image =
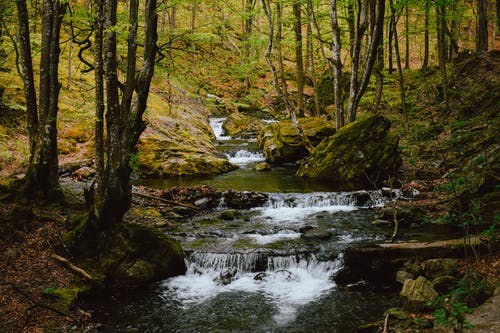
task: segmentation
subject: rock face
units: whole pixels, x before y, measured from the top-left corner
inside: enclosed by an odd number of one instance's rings
[[[184,97],[189,107],[183,108],[173,106],[170,110],[157,110],[152,114],[148,114],[149,125],[142,134],[138,144],[138,151],[137,156],[132,158],[133,169],[142,176],[151,177],[164,177],[176,175],[212,175],[227,172],[238,167],[229,162],[225,157],[218,153],[213,143],[213,133],[208,120],[208,112],[200,102]]]
[[[400,167],[402,162],[398,145],[399,137],[389,131],[390,122],[382,116],[374,115],[347,125],[341,129],[334,135],[325,139],[317,146],[315,151],[302,165],[298,171],[298,175],[316,179],[322,179],[338,183],[348,183],[352,185],[366,186],[386,179]]]
[[[226,134],[232,137],[236,137],[240,136],[247,137],[255,137],[264,126],[265,124],[262,120],[243,114],[239,112],[234,112],[229,115],[226,120],[223,124],[223,128]]]
[[[404,308],[410,311],[421,311],[425,309],[428,302],[434,301],[438,297],[438,293],[435,290],[431,282],[424,277],[420,275],[416,280],[408,279],[404,280],[403,288],[400,294],[404,299]]]
[[[294,162],[306,156],[308,153],[302,142],[302,138],[298,134],[296,129],[291,120],[287,120],[272,124],[263,128],[259,134],[258,139],[259,146],[263,151],[266,161],[279,164],[284,163]],[[299,119],[299,124],[301,125],[304,132],[313,146],[317,145],[326,137],[333,135],[335,132],[335,127],[332,122],[319,118],[307,118]]]

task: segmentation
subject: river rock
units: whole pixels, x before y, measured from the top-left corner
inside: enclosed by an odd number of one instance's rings
[[[269,163],[265,162],[260,162],[262,163],[258,163],[255,167],[255,170],[259,172],[271,171],[272,169],[271,165]]]
[[[375,115],[349,124],[345,126],[332,136],[324,139],[316,148],[313,154],[304,161],[297,173],[300,176],[359,186],[371,186],[375,183],[379,184],[395,173],[402,163],[399,146],[399,137],[395,134],[390,132],[390,121],[381,116]]]
[[[404,299],[403,306],[406,310],[420,312],[428,308],[427,303],[435,300],[438,296],[438,294],[434,288],[431,282],[424,277],[420,275],[416,280],[408,279],[404,281],[403,287],[400,294]]]
[[[332,233],[330,231],[318,229],[319,228],[313,228],[302,233],[300,237],[303,239],[308,240],[327,240],[331,238],[332,237]]]
[[[438,259],[430,259],[425,262],[424,267],[424,275],[431,280],[436,279],[443,276],[456,276],[458,273],[458,260],[451,258],[442,258]]]
[[[292,163],[307,156],[308,152],[303,143],[303,142],[291,120],[285,120],[277,123],[271,124],[263,128],[260,132],[258,138],[258,142],[259,146],[263,151],[266,161],[279,164],[286,163]],[[299,122],[305,134],[313,146],[317,145],[326,137],[330,136],[335,133],[335,127],[333,123],[322,118],[312,117],[299,119]]]
[[[229,115],[225,121],[222,126],[226,134],[232,137],[236,137],[240,136],[247,137],[251,136],[255,137],[255,136],[266,124],[261,120],[245,114],[238,112],[234,112]]]
[[[224,211],[220,214],[220,218],[224,220],[233,220],[237,217],[241,216],[241,212],[240,212],[237,210],[233,209],[229,209]]]
[[[424,210],[420,207],[415,205],[406,205],[402,206],[384,207],[377,209],[374,218],[377,219],[392,221],[394,220],[394,209],[396,212],[396,217],[398,221],[400,226],[408,227],[414,224],[420,225],[424,220],[426,214]]]
[[[413,279],[414,277],[414,275],[404,270],[398,270],[396,274],[396,281],[402,284],[404,284],[404,280],[405,281],[408,279]]]
[[[263,205],[268,200],[268,196],[264,193],[252,191],[242,191],[228,190],[223,193],[222,196],[226,205],[231,208],[240,209],[247,209]]]

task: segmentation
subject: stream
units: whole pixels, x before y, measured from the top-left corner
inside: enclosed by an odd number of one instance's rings
[[[223,118],[212,118],[211,122],[218,144],[218,149],[232,162],[238,165],[239,169],[219,176],[198,178],[176,177],[157,181],[147,180],[144,185],[159,188],[179,186],[209,185],[222,190],[231,189],[265,192],[266,199],[263,203],[248,209],[229,209],[222,199],[217,208],[202,215],[195,216],[179,226],[171,233],[181,244],[185,252],[188,270],[185,275],[167,279],[143,289],[123,293],[96,305],[94,319],[103,325],[96,331],[105,332],[354,332],[359,325],[383,319],[383,310],[397,304],[397,295],[390,291],[361,288],[344,289],[336,286],[332,278],[342,267],[343,250],[354,244],[366,244],[385,240],[387,230],[372,225],[374,207],[383,205],[386,200],[378,191],[365,191],[343,192],[323,183],[307,181],[295,176],[295,166],[274,167],[270,172],[255,172],[253,166],[265,160],[253,139],[235,139],[224,135],[222,128]]]

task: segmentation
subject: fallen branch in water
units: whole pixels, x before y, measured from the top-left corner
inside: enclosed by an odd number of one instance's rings
[[[132,194],[137,196],[149,199],[156,200],[157,200],[163,203],[170,204],[168,205],[180,206],[196,210],[200,210],[200,208],[187,204],[185,204],[178,202],[166,199],[153,196],[141,193],[136,192],[132,192]]]
[[[52,254],[51,255],[51,259],[52,258],[58,262],[63,264],[63,265],[87,280],[92,281],[93,279],[91,275],[81,268],[73,264],[68,260],[65,258],[54,253]]]

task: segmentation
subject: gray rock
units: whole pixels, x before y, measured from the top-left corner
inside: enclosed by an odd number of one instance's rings
[[[410,279],[405,280],[403,286],[402,290],[400,294],[404,299],[403,306],[406,310],[411,311],[415,311],[420,312],[424,310],[428,307],[427,303],[435,300],[438,296],[438,294],[434,288],[432,283],[423,276],[419,276],[416,280]]]

